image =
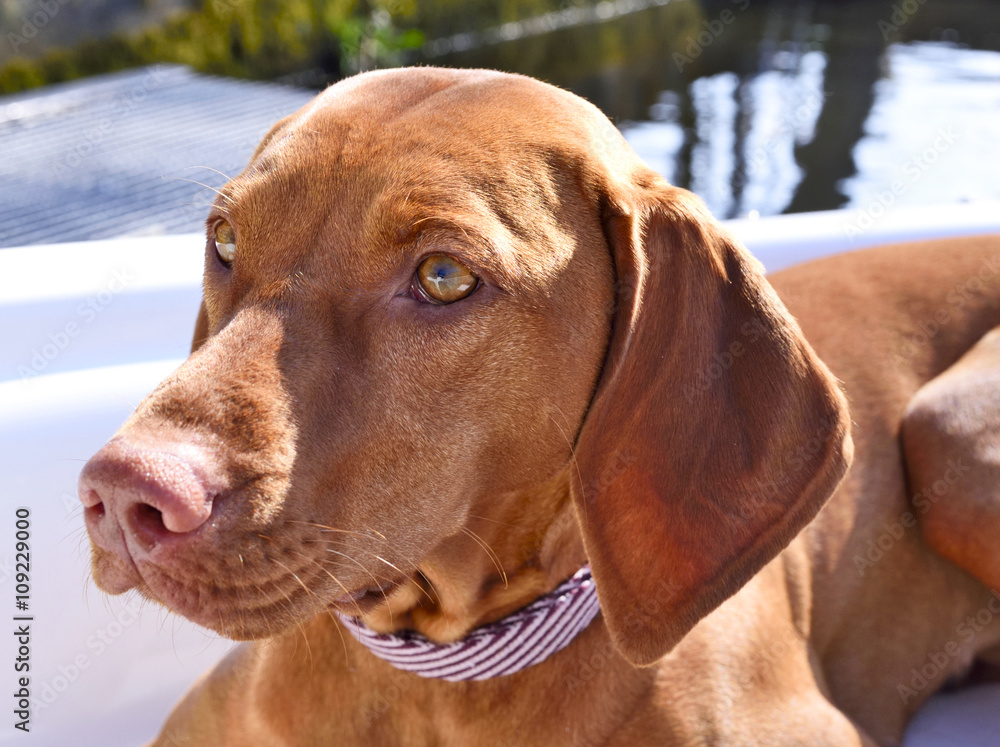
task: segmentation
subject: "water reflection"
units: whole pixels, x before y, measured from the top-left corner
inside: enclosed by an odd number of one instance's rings
[[[795,67],[788,70],[773,70],[761,74],[747,82],[741,104],[745,112],[743,161],[744,177],[737,214],[744,215],[754,212],[761,215],[781,213],[790,205],[804,173],[795,158],[795,149],[812,142],[816,135],[816,125],[825,102],[823,84],[827,57],[821,51],[809,51],[795,57]]]
[[[949,203],[1000,197],[1000,182],[995,178],[1000,156],[1000,52],[960,48],[949,41],[889,45],[883,58],[884,77],[873,85],[874,100],[863,126],[863,136],[852,149],[854,174],[836,183],[844,207],[867,209],[875,205],[888,209],[895,205]],[[650,110],[651,122],[625,123],[621,130],[640,156],[673,182],[683,173],[684,141],[690,137],[687,186],[701,196],[715,215],[726,217],[781,214],[792,204],[805,173],[797,158],[797,151],[815,140],[819,118],[827,99],[823,84],[828,55],[818,50],[799,51],[785,48],[761,60],[774,68],[742,79],[732,71],[694,79],[686,92],[695,120],[690,136],[678,122],[682,98],[674,91],[663,92]],[[669,116],[662,116],[664,99],[670,99]]]
[[[968,0],[924,5],[896,23],[891,2],[822,2],[818,0],[720,0],[622,1],[604,6],[630,10],[612,20],[544,30],[531,27],[533,33],[434,58],[434,63],[504,69],[540,77],[587,97],[613,118],[640,156],[671,181],[697,191],[720,217],[866,206],[892,192],[893,204],[930,203],[1000,197],[1000,182],[993,177],[1000,155],[1000,53],[1000,4],[992,0]]]
[[[868,209],[874,204],[926,204],[996,198],[1000,195],[997,167],[1000,163],[1000,52],[964,49],[945,42],[890,46],[886,56],[886,76],[875,85],[875,100],[864,127],[864,136],[852,150],[857,172],[840,185],[850,207]]]
[[[694,134],[696,141],[691,151],[690,162],[690,187],[704,198],[712,211],[718,215],[727,215],[732,211],[733,197],[733,180],[736,165],[734,155],[735,151],[738,107],[735,98],[739,83],[738,77],[731,73],[723,73],[698,79],[690,86],[690,96],[696,119]]]
[[[689,86],[688,95],[694,115],[693,142],[690,152],[688,186],[705,200],[712,212],[719,216],[771,215],[783,212],[790,205],[804,173],[795,158],[795,148],[812,142],[816,134],[816,124],[824,104],[823,78],[827,57],[822,51],[785,48],[766,60],[773,68],[741,80],[733,71],[698,78]],[[650,117],[663,123],[625,123],[621,131],[640,156],[672,182],[678,177],[685,133],[677,122],[680,111],[678,94],[667,90],[650,109]],[[664,99],[676,102],[665,108]]]
[[[650,107],[650,116],[653,121],[630,123],[623,128],[627,140],[648,165],[655,169],[672,183],[678,183],[680,178],[679,169],[682,149],[686,141],[685,129],[680,122],[681,112],[679,95],[672,91],[664,91],[659,95],[657,103]]]

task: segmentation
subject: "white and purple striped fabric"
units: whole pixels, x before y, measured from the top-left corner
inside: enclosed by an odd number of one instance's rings
[[[475,629],[462,640],[449,644],[438,644],[412,630],[386,635],[375,633],[356,618],[338,614],[350,633],[374,654],[397,668],[425,677],[456,681],[481,680],[514,673],[539,663],[567,646],[600,612],[597,594],[588,564],[554,590],[525,607],[501,619]]]

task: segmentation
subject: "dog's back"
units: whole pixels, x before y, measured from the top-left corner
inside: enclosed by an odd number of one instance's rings
[[[942,558],[942,536],[950,536],[972,503],[1000,504],[1000,495],[985,472],[996,468],[976,459],[968,443],[951,458],[938,458],[953,435],[945,434],[936,454],[916,450],[918,437],[935,424],[915,423],[910,405],[935,382],[953,398],[945,408],[987,423],[977,436],[1000,444],[1000,412],[972,392],[958,392],[946,379],[972,347],[1000,323],[1000,236],[904,244],[845,254],[791,268],[769,278],[819,354],[843,384],[850,404],[856,450],[855,463],[827,506],[799,538],[810,560],[812,583],[811,640],[834,701],[861,726],[886,722],[886,713],[899,713],[899,730],[915,709],[948,679],[964,673],[973,658],[1000,641],[1000,623],[989,624],[1000,606],[992,597],[985,572],[971,566],[973,559],[1000,571],[1000,548],[988,556]],[[1000,517],[977,527],[985,537],[996,537]],[[991,496],[983,497],[983,485],[990,485]],[[904,420],[909,428],[901,439]]]

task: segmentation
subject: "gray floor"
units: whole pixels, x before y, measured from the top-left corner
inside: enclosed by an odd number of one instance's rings
[[[271,84],[203,76],[183,67],[163,65],[90,78],[0,99],[0,247],[87,240],[130,235],[152,235],[200,231],[212,192],[193,181],[216,187],[243,168],[259,140],[277,120],[301,107],[316,94],[310,91]]]

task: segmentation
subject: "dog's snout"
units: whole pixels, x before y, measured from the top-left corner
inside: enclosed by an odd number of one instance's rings
[[[138,444],[117,438],[106,446],[87,463],[80,477],[80,499],[83,505],[88,530],[98,546],[120,555],[147,552],[159,543],[197,530],[210,518],[219,486],[208,451],[192,445],[177,443]]]

